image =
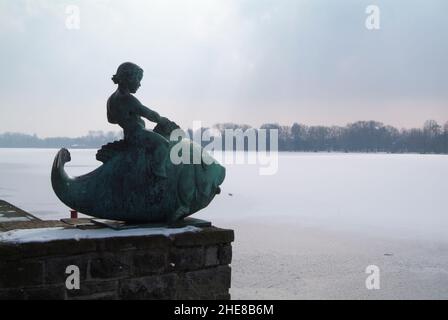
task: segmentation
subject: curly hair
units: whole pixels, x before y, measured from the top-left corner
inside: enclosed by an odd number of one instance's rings
[[[116,74],[112,76],[112,81],[116,84],[120,85],[121,84],[125,84],[130,81],[136,78],[136,77],[140,77],[140,79],[143,75],[143,69],[141,68],[137,65],[131,62],[125,62],[120,65],[117,70]]]

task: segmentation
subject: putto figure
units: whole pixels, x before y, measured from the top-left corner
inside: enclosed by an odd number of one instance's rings
[[[170,141],[169,137],[173,130],[180,129],[178,125],[145,106],[133,95],[139,89],[143,74],[143,70],[135,64],[127,62],[120,65],[112,80],[119,86],[107,101],[107,118],[110,123],[117,124],[123,129],[124,139],[104,145],[97,153],[96,158],[103,163],[99,168],[85,175],[77,177],[69,177],[64,169],[64,164],[70,160],[70,154],[67,149],[61,149],[56,156],[53,164],[51,178],[53,188],[59,199],[69,207],[87,215],[105,219],[138,222],[165,222],[170,223],[184,218],[207,206],[220,191],[220,187],[225,177],[225,168],[216,162],[204,161],[198,164],[188,163],[175,164],[170,161],[170,149],[178,143],[184,144],[182,150],[191,150],[191,157],[199,156],[202,160],[204,150],[189,139]],[[143,117],[157,124],[153,131],[145,129]]]
[[[132,95],[138,90],[141,85],[140,83],[143,77],[143,70],[135,64],[127,62],[120,65],[116,74],[112,78],[113,82],[119,86],[107,101],[107,117],[109,122],[113,124],[117,124],[123,129],[125,142],[130,145],[151,147],[154,151],[151,163],[154,175],[155,174],[166,178],[165,163],[165,158],[168,154],[167,150],[169,146],[168,141],[158,134],[151,131],[145,130],[145,123],[141,117],[143,117],[164,127],[170,122],[167,118],[161,117],[157,112],[153,111],[141,104],[139,100]]]

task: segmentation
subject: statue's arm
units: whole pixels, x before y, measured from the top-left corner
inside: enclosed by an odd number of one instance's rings
[[[138,111],[139,115],[149,120],[150,121],[157,123],[159,123],[161,119],[161,116],[156,112],[140,104]]]
[[[147,119],[152,122],[158,123],[162,121],[164,119],[157,112],[152,110],[140,103],[140,101],[134,97],[135,100],[133,102],[135,108],[138,115]]]

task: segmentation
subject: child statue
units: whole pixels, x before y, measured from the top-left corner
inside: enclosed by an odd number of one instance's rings
[[[141,85],[140,83],[143,77],[143,69],[131,62],[125,62],[119,66],[116,74],[112,77],[112,81],[119,86],[117,89],[110,97],[107,102],[107,118],[110,123],[117,124],[123,129],[124,135],[124,141],[129,145],[135,145],[153,150],[153,159],[151,159],[151,167],[155,175],[162,177],[166,177],[165,163],[168,152],[168,142],[159,134],[145,129],[145,123],[142,117],[147,119],[164,127],[171,123],[167,118],[161,116],[156,112],[144,106],[134,95]]]

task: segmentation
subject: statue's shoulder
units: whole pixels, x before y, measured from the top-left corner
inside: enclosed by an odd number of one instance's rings
[[[129,93],[124,93],[118,90],[111,94],[111,95],[108,100],[109,101],[138,101],[138,99],[133,95]]]
[[[115,104],[126,105],[130,107],[136,107],[141,105],[141,103],[136,97],[131,94],[124,94],[117,92],[115,92],[115,93],[111,95],[108,101],[108,104]]]
[[[108,98],[107,103],[108,110],[109,109],[113,107],[113,106],[118,104],[120,102],[121,98],[117,92],[115,92]]]

